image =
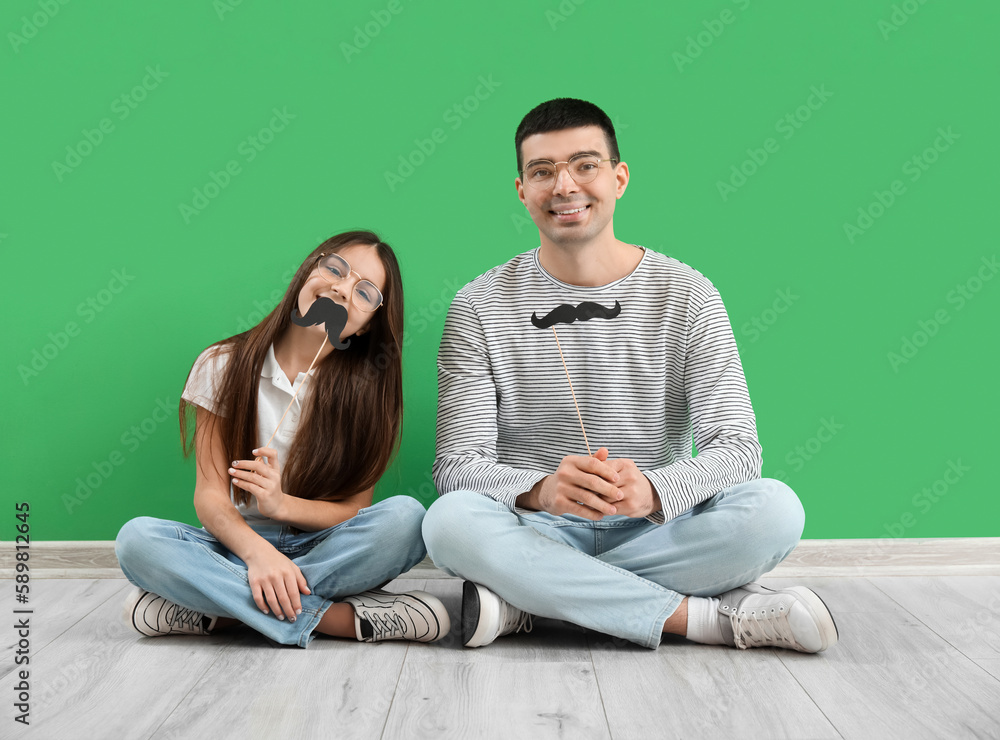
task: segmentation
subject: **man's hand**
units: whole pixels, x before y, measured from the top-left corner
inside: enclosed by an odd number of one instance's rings
[[[614,503],[622,496],[618,488],[620,484],[619,475],[615,469],[607,463],[608,449],[602,448],[593,456],[566,456],[556,471],[535,485],[532,490],[518,497],[517,502],[518,507],[540,510],[559,516],[570,514],[596,521],[619,512]]]
[[[607,464],[620,476],[617,482],[618,493],[623,497],[614,503],[618,514],[634,518],[643,518],[662,509],[662,504],[652,484],[629,458],[607,460]]]

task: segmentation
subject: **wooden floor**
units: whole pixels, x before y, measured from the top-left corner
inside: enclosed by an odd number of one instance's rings
[[[371,645],[320,637],[307,649],[276,646],[246,628],[206,637],[143,638],[125,628],[119,613],[128,585],[123,579],[65,579],[32,581],[30,728],[13,722],[15,632],[3,629],[4,658],[0,667],[0,738],[142,738],[532,738],[1000,738],[1000,576],[765,578],[766,586],[804,584],[817,590],[834,613],[840,632],[840,644],[820,655],[765,649],[742,651],[666,638],[656,652],[566,624],[539,619],[531,634],[508,636],[475,651],[460,647],[458,636],[461,581],[453,579],[396,580],[389,590],[427,589],[445,601],[455,626],[448,638],[431,645],[393,642]]]

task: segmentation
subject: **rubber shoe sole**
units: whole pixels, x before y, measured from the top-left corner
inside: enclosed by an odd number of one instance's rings
[[[810,588],[799,586],[795,586],[783,590],[794,592],[800,600],[799,604],[806,608],[818,627],[818,635],[820,642],[820,646],[817,650],[809,652],[822,652],[836,644],[839,640],[839,631],[831,612],[821,597]]]
[[[492,592],[470,581],[465,581],[463,587],[462,612],[462,636],[463,646],[473,648],[491,644],[496,638],[500,628],[499,600]]]

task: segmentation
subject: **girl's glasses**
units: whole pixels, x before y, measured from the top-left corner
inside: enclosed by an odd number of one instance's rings
[[[347,278],[353,271],[347,261],[337,253],[332,254],[320,254],[318,264],[318,269],[321,276],[330,283],[336,284]],[[367,312],[375,311],[383,303],[383,295],[373,283],[365,279],[359,279],[352,290],[352,302],[360,309]]]

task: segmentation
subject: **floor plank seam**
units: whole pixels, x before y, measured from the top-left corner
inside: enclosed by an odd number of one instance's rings
[[[840,729],[826,713],[809,691],[802,684],[792,670],[788,667],[779,651],[777,650],[772,650],[786,671],[792,679],[799,687],[829,724],[830,727],[836,732],[838,737],[844,740],[844,735]]]
[[[591,663],[600,701],[608,732],[608,735],[611,740],[614,740],[614,733],[608,716],[603,694],[601,687],[600,680],[594,659],[590,636],[588,633],[587,640],[587,650]]]
[[[985,672],[989,677],[999,682],[1000,680],[981,667],[974,659],[964,653],[959,647],[955,645],[945,636],[941,634],[895,599],[883,589],[879,588],[878,584],[872,582],[872,585],[907,614],[946,644],[951,647],[960,655],[981,671]],[[870,582],[871,583],[870,579],[865,578]]]
[[[122,588],[109,595],[107,599],[99,604],[95,606],[88,612],[84,616],[84,618],[92,613],[98,609],[104,604],[109,602],[113,599],[121,597],[124,591],[127,591],[127,588]],[[131,587],[132,583],[128,583],[128,587]]]
[[[386,713],[383,723],[383,726],[379,736],[380,740],[384,740],[389,718],[393,710],[395,699],[402,673],[406,667],[411,646],[407,643],[403,657],[400,663],[400,667]]]
[[[984,667],[979,664],[976,659],[969,656],[960,648],[954,644],[946,637],[925,622],[895,599],[887,592],[883,589],[879,587],[877,583],[871,583],[870,579],[866,578],[873,586],[901,609],[945,644],[950,647],[967,662],[966,672],[969,666],[973,667],[977,673],[984,674],[989,679],[1000,685],[1000,677],[994,675]]]
[[[167,712],[162,720],[152,732],[147,740],[151,740],[178,710],[192,693],[200,684],[200,680],[195,680],[187,692],[181,696],[176,705]],[[223,646],[217,651],[216,656],[202,671],[202,675],[208,675],[215,664],[223,658],[227,652],[233,649],[233,643],[236,639],[234,635],[230,633],[229,638],[229,643]]]
[[[911,612],[902,604],[894,598],[888,592],[881,588],[880,588],[878,584],[872,581],[872,577],[866,577],[865,580],[886,597],[890,601],[930,631],[937,635],[938,633],[932,629],[918,617]],[[942,640],[946,639],[938,635]]]
[[[104,602],[100,602],[58,634],[51,637],[46,644],[34,649],[32,653],[39,654],[51,647],[91,614],[113,598],[120,594],[121,590],[112,594]]]
[[[971,663],[981,673],[998,684],[1000,684],[1000,677],[995,676],[978,663],[976,659],[971,658],[959,649],[955,648],[959,654]]]

